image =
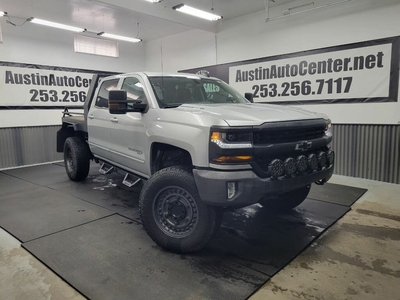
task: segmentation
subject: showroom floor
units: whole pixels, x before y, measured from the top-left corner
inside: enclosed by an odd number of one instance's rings
[[[126,209],[123,205],[132,195],[120,190],[115,194],[115,184],[98,176],[91,177],[92,184],[88,196],[88,186],[73,187],[66,179],[61,167],[43,166],[50,175],[45,181],[28,172],[12,171],[13,180],[20,180],[18,189],[29,190],[31,199],[42,198],[43,188],[51,186],[44,198],[52,199],[59,192],[74,192],[75,197],[64,198],[62,203],[56,203],[57,207],[69,203],[61,209],[80,212],[64,220],[62,215],[51,226],[56,235],[32,222],[33,231],[26,227],[21,232],[12,219],[5,222],[7,229],[24,242],[24,247],[38,257],[76,288],[96,299],[96,286],[90,286],[96,279],[104,286],[112,286],[114,278],[102,277],[104,272],[124,270],[126,284],[119,282],[115,285],[126,289],[130,286],[136,291],[151,279],[147,278],[132,279],[144,268],[148,277],[160,280],[154,284],[168,284],[161,273],[173,272],[171,266],[175,268],[190,266],[192,272],[182,277],[181,290],[186,289],[190,299],[213,298],[212,295],[227,295],[228,291],[239,299],[243,299],[263,283],[268,281],[262,288],[253,294],[253,299],[399,299],[400,255],[400,205],[399,200],[400,186],[366,180],[335,176],[330,182],[367,189],[369,190],[354,204],[350,212],[340,206],[309,200],[304,207],[289,217],[273,221],[283,226],[299,222],[299,216],[303,222],[300,226],[287,229],[305,237],[300,239],[289,234],[289,240],[295,241],[289,247],[297,250],[287,254],[294,254],[285,258],[288,262],[306,247],[304,251],[283,269],[274,263],[262,261],[260,251],[266,249],[259,246],[255,240],[250,240],[252,254],[259,261],[247,259],[241,251],[234,253],[237,259],[232,259],[232,253],[220,253],[221,249],[211,243],[210,249],[197,256],[175,256],[154,248],[140,226],[135,226],[138,217],[136,207]],[[22,243],[0,228],[0,299],[80,299],[85,298],[20,245]],[[119,235],[100,228],[119,228],[122,233],[130,234],[133,230],[138,238],[136,242],[147,250],[143,253],[137,249],[135,256],[141,258],[126,269],[114,260],[130,254],[124,253],[132,248],[132,244],[124,244],[126,235]],[[216,237],[214,244],[223,241],[234,246],[241,245],[243,239],[249,240],[247,228],[235,231],[233,237],[228,235],[234,230],[228,226],[237,219],[241,220],[243,216],[232,214],[224,223],[222,233]],[[108,214],[101,205],[81,207],[88,204],[100,191],[108,195],[105,199],[119,198],[120,202],[106,202],[117,214]],[[317,236],[335,220],[328,215],[316,223],[314,215],[336,210],[338,218],[348,213],[316,240]],[[12,201],[9,206],[21,205],[32,210],[28,200],[18,205],[19,198],[25,197],[9,186],[9,194],[4,199]],[[214,287],[213,294],[205,294],[201,287],[189,282],[185,288],[185,276],[197,277],[199,273],[201,286]],[[110,248],[106,254],[100,249],[108,246],[100,243],[111,235],[117,235],[112,242],[119,248]],[[40,207],[44,218],[53,213],[51,206],[43,202]],[[17,218],[18,223],[30,224],[29,215],[22,213]],[[251,218],[251,214],[262,214],[256,209],[245,211],[244,218]],[[176,292],[171,289],[163,292],[167,299]],[[99,266],[89,262],[94,259],[107,264]],[[118,298],[119,290],[112,290],[110,295]],[[88,274],[85,264],[96,272]],[[81,261],[67,259],[81,255]],[[86,256],[81,254],[82,249],[89,249]],[[8,175],[2,178],[5,185],[9,179]],[[319,213],[316,209],[325,205],[325,209]],[[78,203],[75,199],[84,199],[85,203]],[[172,260],[172,265],[167,264],[166,260]],[[212,281],[223,278],[224,282]],[[59,255],[69,249],[65,256]],[[286,252],[278,247],[277,252]],[[304,242],[301,248],[295,247]],[[85,216],[85,210],[91,214]],[[68,222],[77,222],[78,226]],[[204,294],[195,294],[199,290]],[[153,269],[152,260],[156,261]],[[212,266],[217,263],[218,269]],[[83,281],[84,286],[78,284]]]
[[[341,176],[334,176],[330,182],[365,188],[369,190],[353,205],[351,210],[299,256],[263,286],[251,299],[255,300],[262,299],[361,299],[385,299],[400,300],[400,185],[390,184],[374,181]]]

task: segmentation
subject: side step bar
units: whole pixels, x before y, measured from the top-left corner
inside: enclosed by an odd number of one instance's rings
[[[135,185],[141,181],[141,178],[138,177],[134,175],[127,173],[126,174],[122,182],[125,185],[129,187],[131,187]]]
[[[100,168],[99,171],[102,174],[109,174],[114,171],[114,167],[108,164],[104,163],[102,163]]]
[[[109,174],[115,171],[121,174],[126,174],[122,182],[125,186],[130,187],[132,187],[139,183],[142,179],[137,176],[134,175],[126,172],[121,172],[123,171],[107,163],[103,162],[99,170],[100,173],[106,175],[104,174]]]

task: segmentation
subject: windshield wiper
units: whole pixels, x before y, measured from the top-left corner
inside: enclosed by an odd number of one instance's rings
[[[175,108],[180,106],[181,105],[183,104],[177,104],[175,105],[166,105],[162,107],[165,108]]]

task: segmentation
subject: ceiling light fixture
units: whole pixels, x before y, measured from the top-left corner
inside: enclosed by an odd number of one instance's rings
[[[311,8],[295,12],[291,12],[285,13],[285,11],[283,11],[283,15],[281,16],[277,16],[272,18],[268,18],[267,16],[266,22],[272,21],[290,16],[291,16],[312,11],[334,6],[344,4],[355,0],[342,0],[340,1],[334,2]],[[306,4],[303,6],[309,5],[313,4],[313,2],[309,3],[311,4]],[[297,8],[299,7],[294,7]]]
[[[292,7],[287,8],[287,9],[282,11],[282,12],[284,15],[292,13],[291,12],[291,11],[301,8],[314,5],[314,2],[309,2],[311,3],[308,3]]]
[[[7,12],[0,11],[0,17],[7,15]]]
[[[145,0],[148,2],[154,3],[158,3],[162,1],[163,0]]]
[[[177,11],[191,15],[197,17],[205,19],[211,21],[215,21],[223,18],[221,16],[214,14],[188,6],[184,4],[180,4],[173,7],[171,8]]]
[[[97,34],[99,36],[112,39],[120,40],[130,42],[136,43],[142,41],[141,39],[137,38],[133,38],[117,35],[107,33],[103,32],[101,32]]]
[[[67,30],[75,32],[85,32],[86,30],[86,29],[62,24],[54,22],[44,20],[36,18],[30,18],[27,20],[33,23],[48,26],[61,29]]]

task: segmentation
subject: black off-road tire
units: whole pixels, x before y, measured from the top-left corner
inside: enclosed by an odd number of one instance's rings
[[[215,218],[216,222],[216,223],[213,236],[215,236],[217,233],[222,224],[223,220],[224,212],[225,212],[223,208],[217,207],[214,208],[216,216]]]
[[[70,137],[65,140],[64,146],[64,163],[67,175],[73,181],[80,181],[85,180],[89,173],[91,153],[87,144],[84,140],[78,137]]]
[[[144,228],[155,243],[167,250],[178,253],[187,253],[196,251],[202,248],[208,243],[216,229],[216,212],[214,208],[203,203],[199,196],[193,175],[190,169],[179,166],[171,166],[156,172],[145,184],[141,192],[139,202],[140,215]]]
[[[310,190],[310,185],[285,193],[273,196],[267,195],[262,198],[259,202],[264,208],[272,212],[284,212],[289,211],[302,203],[307,197]]]

